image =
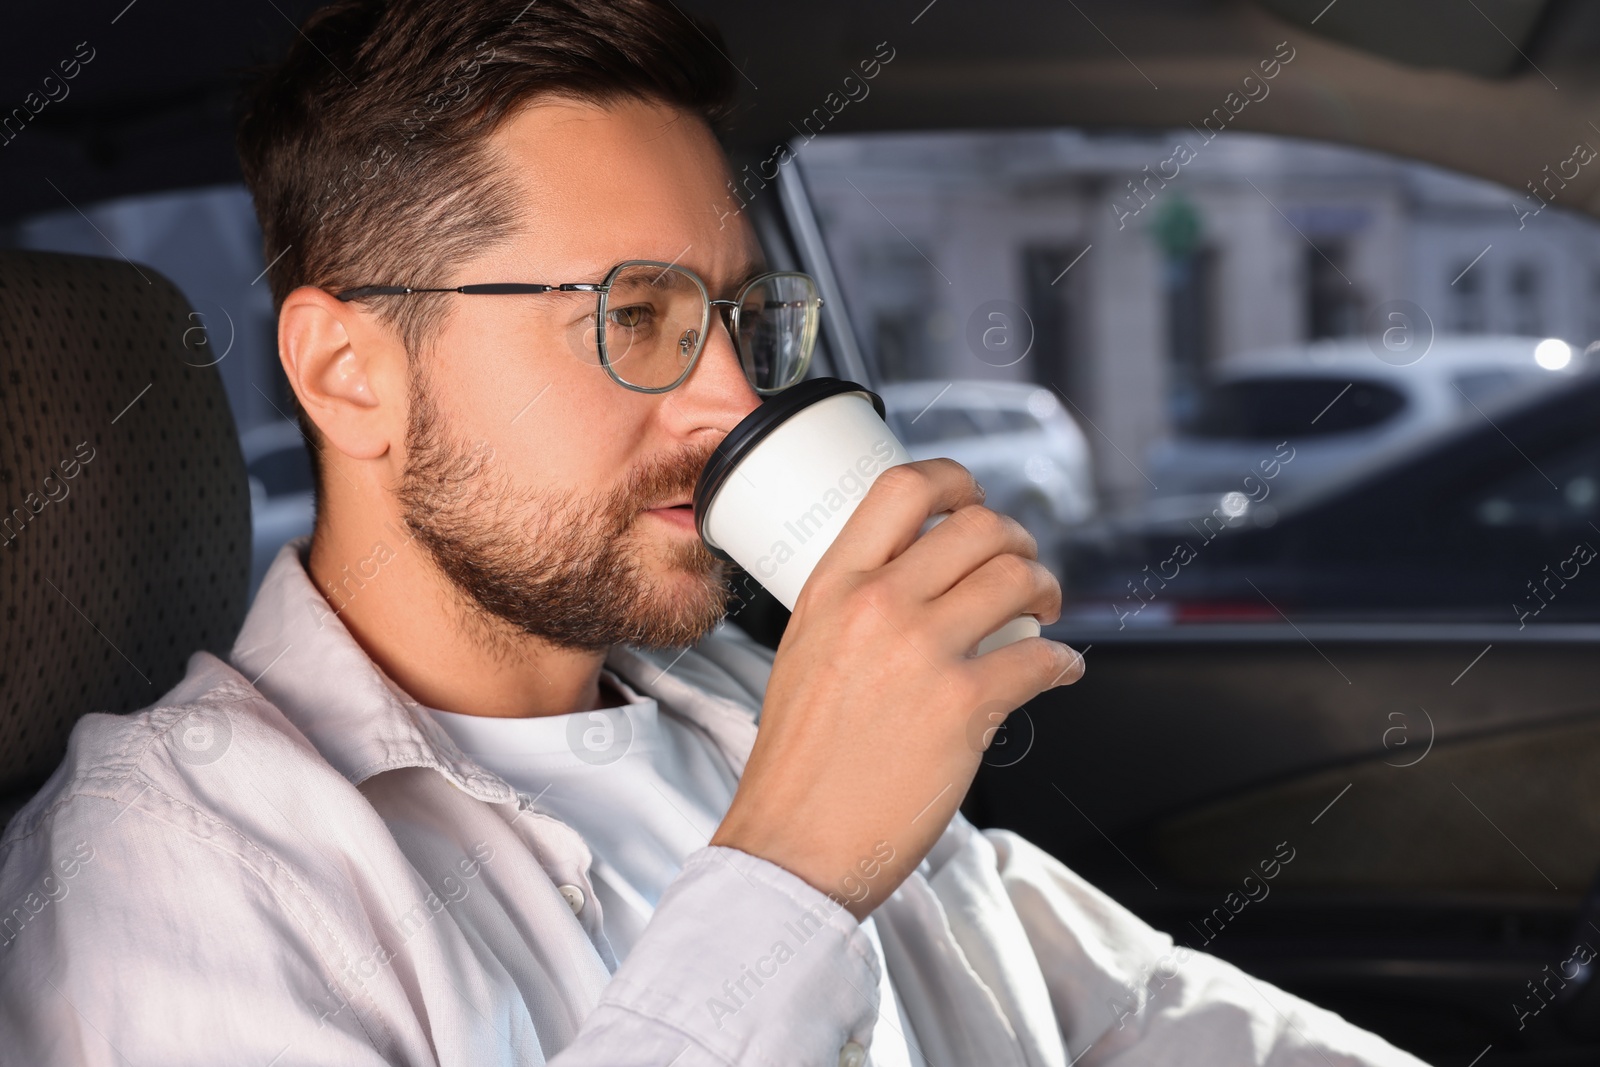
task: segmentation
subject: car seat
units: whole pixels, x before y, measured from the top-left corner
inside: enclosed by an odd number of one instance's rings
[[[0,620],[0,823],[10,819],[61,762],[73,724],[86,712],[125,713],[153,704],[183,676],[189,655],[202,648],[225,656],[247,610],[251,538],[248,484],[232,414],[200,320],[174,285],[149,267],[112,259],[15,250],[0,252]]]

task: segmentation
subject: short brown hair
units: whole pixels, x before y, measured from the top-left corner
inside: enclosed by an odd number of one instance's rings
[[[736,79],[717,29],[685,15],[669,0],[338,0],[309,16],[282,62],[260,74],[245,90],[237,136],[238,152],[262,231],[274,309],[300,284],[337,290],[368,284],[438,285],[453,267],[509,231],[517,216],[507,187],[481,153],[488,136],[521,105],[547,95],[608,104],[625,98],[655,101],[686,109],[720,133],[732,109]],[[414,359],[438,324],[444,306],[438,297],[379,298],[380,315],[399,332]],[[296,403],[301,430],[318,443],[316,428]]]

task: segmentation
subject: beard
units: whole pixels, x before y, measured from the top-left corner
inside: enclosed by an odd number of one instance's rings
[[[619,643],[659,649],[693,645],[725,616],[732,593],[724,564],[699,539],[674,536],[653,546],[635,529],[642,510],[663,500],[688,497],[712,450],[686,450],[642,465],[617,489],[594,494],[542,492],[517,487],[505,465],[495,468],[490,447],[471,448],[451,435],[431,400],[424,379],[426,358],[414,360],[406,442],[407,454],[398,495],[403,521],[467,605],[469,620],[483,625],[485,644],[528,634],[557,647],[599,652]],[[668,576],[651,567],[650,555],[663,557]]]

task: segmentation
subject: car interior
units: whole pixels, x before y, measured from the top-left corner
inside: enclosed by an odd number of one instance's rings
[[[1600,7],[1577,0],[1028,0],[779,5],[681,0],[721,28],[745,94],[726,138],[737,192],[773,267],[812,273],[826,302],[813,371],[934,400],[893,414],[896,427],[962,406],[936,384],[979,379],[1030,384],[1018,410],[1071,420],[1091,459],[1070,464],[1045,443],[1011,444],[1013,500],[1039,500],[1026,525],[1059,568],[1067,603],[1049,635],[1085,653],[1083,681],[1040,694],[1006,720],[962,809],[978,825],[1016,829],[1162,931],[1362,1025],[1433,1064],[1591,1064],[1600,1052],[1600,988],[1591,965],[1562,969],[1579,948],[1600,943],[1600,576],[1586,573],[1600,526],[1600,246]],[[234,95],[249,67],[277,55],[315,4],[37,6],[11,16],[0,65],[0,525],[0,817],[9,817],[58,766],[78,716],[135,711],[161,699],[200,648],[225,656],[271,553],[311,525],[308,474],[277,357],[261,247],[231,145]],[[1406,403],[1380,384],[1460,335],[1508,337],[1547,389],[1484,385],[1404,440],[1379,434]],[[1232,436],[1206,389],[1240,356],[1283,350],[1304,387]],[[1241,461],[1195,479],[1202,510],[1153,518],[1150,449],[1199,437],[1230,439]],[[1376,385],[1303,373],[1334,342],[1388,364]],[[774,648],[789,616],[749,581],[731,620]],[[1070,490],[1096,502],[1066,522],[1048,501]],[[78,73],[41,97],[43,78],[70,58]],[[932,455],[944,432],[907,430]]]

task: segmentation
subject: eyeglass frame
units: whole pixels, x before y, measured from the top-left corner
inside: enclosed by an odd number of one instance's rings
[[[807,273],[795,271],[770,271],[755,276],[743,284],[733,299],[712,299],[704,282],[692,269],[674,263],[646,260],[626,260],[612,266],[600,283],[478,283],[454,287],[422,288],[403,286],[368,285],[345,290],[332,294],[343,303],[374,296],[407,295],[418,293],[455,293],[467,295],[534,295],[552,292],[581,292],[598,294],[596,341],[601,364],[614,382],[630,390],[650,394],[669,392],[682,384],[693,370],[705,346],[709,316],[712,309],[730,308],[722,313],[731,342],[744,370],[745,362],[739,339],[739,314],[744,296],[758,283],[781,277],[798,277],[807,279],[816,295],[816,306],[819,313],[824,304],[818,283]],[[611,364],[605,340],[607,300],[618,273],[629,266],[651,266],[683,272],[695,282],[702,295],[705,309],[694,352],[680,376],[670,384],[660,387],[642,387],[623,380]],[[752,387],[759,395],[772,396],[803,380],[815,350],[815,338],[801,359],[797,377],[786,385],[768,390],[751,382]]]

